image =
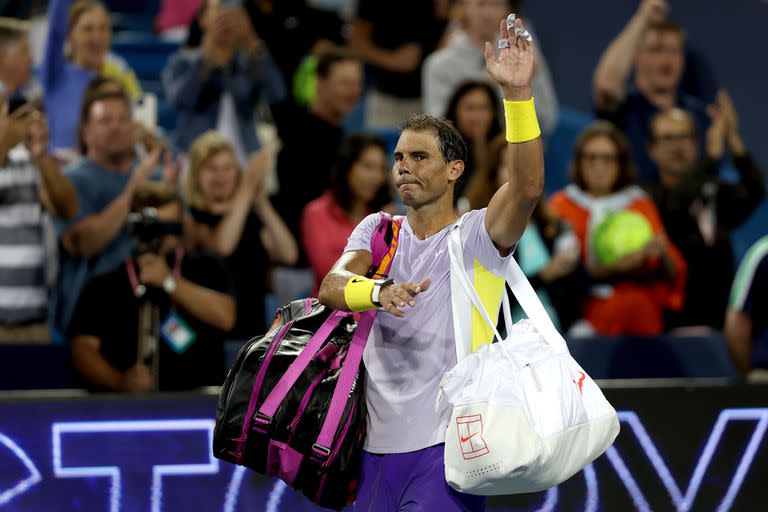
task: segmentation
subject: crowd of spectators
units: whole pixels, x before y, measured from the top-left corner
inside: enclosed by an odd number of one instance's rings
[[[113,29],[108,5],[95,0],[49,0],[47,41],[40,62],[32,62],[27,23],[7,16],[0,23],[0,342],[67,344],[79,385],[92,390],[137,391],[190,388],[222,382],[225,341],[242,342],[266,330],[276,305],[315,293],[356,224],[373,211],[404,213],[389,180],[390,142],[380,134],[393,132],[409,114],[427,113],[449,119],[467,141],[469,156],[455,195],[457,212],[484,207],[505,178],[507,167],[500,91],[490,84],[483,65],[484,41],[496,42],[499,21],[509,12],[526,14],[520,0],[358,0],[351,12],[317,9],[304,0],[166,0],[151,31],[180,43],[158,79],[163,97],[176,111],[176,128],[165,134],[136,114],[144,89],[127,61],[110,51]],[[711,84],[685,79],[686,64],[700,58],[686,51],[686,32],[671,19],[667,0],[644,0],[595,62],[592,95],[596,120],[579,135],[571,152],[570,183],[538,206],[514,254],[561,332],[570,336],[654,336],[666,333],[723,333],[739,371],[745,375],[768,368],[768,241],[761,239],[740,263],[734,259],[732,232],[749,218],[765,197],[765,175],[741,138],[739,116],[727,91],[718,90],[713,101],[695,94]],[[533,93],[545,143],[558,124],[559,106],[547,60],[537,44]],[[362,108],[366,133],[349,133],[344,120]],[[259,125],[267,122],[277,134],[276,141],[265,141]],[[626,246],[611,247],[612,239],[626,234]],[[721,180],[723,168],[735,170],[736,179]]]

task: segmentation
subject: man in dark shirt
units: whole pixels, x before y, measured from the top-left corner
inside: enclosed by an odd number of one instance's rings
[[[649,120],[656,112],[674,107],[682,108],[692,113],[698,133],[705,133],[709,123],[705,103],[700,99],[681,92],[680,87],[685,65],[685,35],[681,27],[666,18],[669,8],[666,0],[643,0],[635,13],[622,31],[609,45],[601,56],[593,78],[593,98],[595,111],[599,117],[611,121],[627,135],[638,171],[638,183],[654,181],[658,178],[658,170],[648,154],[646,145]],[[630,86],[631,75],[634,79]]]
[[[370,128],[395,128],[408,115],[421,112],[421,70],[424,59],[437,47],[447,24],[450,2],[435,0],[360,0],[350,29],[349,44],[367,63],[372,85],[366,104],[366,126]]]
[[[283,147],[278,157],[277,168],[280,190],[274,202],[276,208],[296,239],[301,240],[300,221],[303,207],[312,200],[320,196],[330,185],[330,177],[344,133],[342,121],[355,108],[362,94],[363,78],[362,63],[350,53],[340,49],[332,49],[324,52],[318,57],[317,76],[317,94],[308,107],[298,107],[290,103],[282,105],[274,110],[274,115]],[[299,266],[307,266],[306,257],[300,248]]]
[[[658,113],[651,119],[649,153],[660,169],[660,181],[647,186],[648,191],[656,203],[667,231],[672,241],[682,252],[689,266],[685,305],[681,311],[671,313],[665,322],[668,328],[698,325],[721,329],[723,325],[728,294],[733,275],[734,263],[730,232],[747,220],[757,207],[765,194],[764,176],[748,152],[739,134],[736,114],[727,94],[722,90],[718,95],[717,104],[712,109],[712,123],[706,134],[706,156],[700,159],[695,124],[691,115],[683,110],[675,108]],[[739,182],[729,183],[718,180],[718,166],[727,146],[732,157],[732,162],[739,175]]]
[[[87,286],[76,308],[69,331],[72,342],[73,366],[89,389],[116,391],[180,390],[209,385],[220,385],[224,375],[223,347],[224,333],[233,327],[236,315],[231,280],[221,260],[211,255],[184,251],[180,238],[172,234],[159,235],[162,227],[168,233],[174,226],[179,232],[182,215],[181,204],[173,187],[159,183],[149,183],[137,190],[132,210],[155,222],[152,236],[146,236],[137,231],[134,236],[141,251],[113,271],[93,279]]]
[[[319,54],[322,49],[332,44],[343,45],[343,22],[337,13],[315,8],[305,0],[246,0],[242,3],[249,16],[255,32],[265,43],[268,48],[280,50],[273,53],[272,57],[283,75],[284,83],[290,87],[296,72],[305,56]]]

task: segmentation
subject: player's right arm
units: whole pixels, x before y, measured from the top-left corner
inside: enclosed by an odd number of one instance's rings
[[[346,299],[350,296],[348,287],[353,279],[357,281],[366,280],[365,276],[372,263],[372,254],[365,250],[357,250],[343,253],[323,280],[318,296],[321,303],[330,308],[343,311],[352,311]],[[389,285],[382,289],[379,299],[383,310],[398,317],[406,316],[400,309],[406,306],[415,306],[415,296],[429,288],[430,280],[426,279],[420,283],[407,282]],[[374,309],[372,305],[365,309]]]

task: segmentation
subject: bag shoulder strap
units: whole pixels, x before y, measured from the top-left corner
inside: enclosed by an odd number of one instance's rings
[[[299,355],[291,364],[271,391],[259,409],[256,420],[263,424],[268,424],[287,394],[314,357],[322,345],[339,323],[341,319],[352,314],[344,311],[334,311],[312,337]],[[389,270],[396,249],[399,236],[399,228],[402,218],[394,218],[382,211],[380,221],[371,238],[371,251],[377,255],[374,259],[376,269],[386,274]],[[355,375],[377,310],[364,312],[363,317],[372,317],[358,323],[345,364],[349,363],[356,368],[351,376]],[[342,385],[351,387],[352,381],[347,378]],[[341,378],[337,386],[337,391],[342,383]],[[333,420],[330,410],[327,416]],[[338,422],[342,416],[339,412]],[[359,356],[357,362],[353,361]],[[351,350],[354,345],[356,350]],[[343,413],[343,402],[341,405]]]
[[[374,309],[362,313],[351,342],[336,385],[325,420],[315,443],[312,448],[314,456],[328,464],[332,459],[328,457],[332,451],[333,442],[345,410],[346,404],[356,382],[366,343],[378,311]],[[387,276],[397,250],[401,224],[404,217],[394,217],[382,212],[380,223],[373,235],[371,243],[374,260],[378,265],[373,276]],[[386,253],[378,259],[380,248],[382,241],[386,243],[387,249]]]
[[[542,336],[560,352],[568,352],[566,342],[554,326],[535,292],[514,258],[510,256],[505,271],[505,279],[510,288],[528,317]],[[449,235],[449,252],[452,276],[459,284],[461,288],[468,296],[499,340],[501,339],[492,320],[479,298],[476,291],[472,285],[464,265],[463,250],[460,231],[463,220],[463,216],[452,229]],[[459,336],[455,336],[458,361],[466,352],[466,348],[462,346]]]
[[[384,212],[379,212],[380,220],[371,237],[371,250],[373,263],[368,272],[368,276],[375,279],[381,279],[387,276],[398,247],[401,226],[404,218],[403,216],[393,216]]]

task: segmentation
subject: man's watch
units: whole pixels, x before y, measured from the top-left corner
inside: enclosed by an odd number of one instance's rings
[[[371,293],[371,300],[373,304],[376,308],[380,308],[383,306],[380,302],[380,296],[383,289],[392,284],[394,284],[394,279],[380,279],[374,281],[374,286]]]
[[[169,275],[162,281],[162,288],[168,295],[172,295],[176,289],[177,285],[177,280],[173,275]]]

